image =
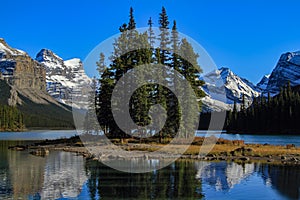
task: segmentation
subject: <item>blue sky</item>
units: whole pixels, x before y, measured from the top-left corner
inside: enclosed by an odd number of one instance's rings
[[[218,67],[228,66],[237,74],[248,79],[254,83],[258,82],[263,75],[271,72],[282,53],[289,51],[300,50],[300,24],[299,15],[300,1],[296,0],[280,1],[242,0],[188,0],[123,0],[113,1],[109,0],[81,1],[54,0],[48,1],[14,1],[1,1],[1,12],[0,34],[11,46],[24,50],[34,57],[40,49],[47,48],[52,50],[64,59],[78,57],[83,60],[94,47],[102,41],[118,32],[118,27],[123,23],[128,21],[128,13],[130,5],[134,8],[137,27],[143,27],[147,25],[147,20],[151,16],[157,26],[158,14],[164,5],[166,9],[170,20],[176,19],[179,31],[193,38],[204,47],[214,60]],[[93,69],[86,69],[90,75]]]

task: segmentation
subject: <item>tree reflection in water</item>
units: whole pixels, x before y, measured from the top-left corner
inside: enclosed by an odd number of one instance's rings
[[[202,199],[201,186],[200,180],[195,177],[197,170],[193,165],[193,162],[187,161],[176,162],[160,170],[147,173],[130,174],[112,169],[98,162],[91,161],[86,164],[87,170],[90,174],[90,177],[87,183],[89,190],[91,199],[98,199],[99,197],[110,198],[125,198],[148,199]]]
[[[98,162],[90,161],[86,163],[86,171],[90,175],[87,184],[90,198],[94,200],[102,197],[105,199],[121,198],[150,199],[203,199],[205,195],[212,196],[216,195],[226,199],[234,198],[231,193],[235,193],[241,195],[245,198],[251,199],[251,195],[255,196],[276,198],[299,199],[300,179],[300,168],[296,166],[284,166],[255,163],[238,164],[233,162],[198,162],[185,160],[183,161],[178,161],[162,169],[150,173],[132,174],[118,171],[110,168]],[[249,182],[253,182],[259,184],[254,188],[248,188],[247,184],[253,184]],[[203,189],[203,184],[210,186],[214,190],[208,190],[205,186]],[[255,191],[251,191],[247,194],[243,191],[255,189]],[[242,187],[235,187],[242,184]],[[268,192],[264,194],[267,188]]]
[[[72,153],[62,152],[50,152],[50,155],[44,158],[31,155],[27,152],[21,152],[8,150],[8,146],[22,144],[18,142],[14,142],[0,141],[0,199],[101,199],[145,199],[201,199],[205,196],[208,199],[231,199],[235,198],[242,199],[254,199],[257,197],[264,199],[300,199],[300,166],[282,166],[278,165],[254,163],[244,164],[239,164],[232,162],[215,162],[189,161],[185,160],[176,162],[160,170],[149,173],[133,174],[121,172],[110,168],[96,161],[85,161],[85,159]],[[152,160],[151,164],[159,164],[157,160]]]

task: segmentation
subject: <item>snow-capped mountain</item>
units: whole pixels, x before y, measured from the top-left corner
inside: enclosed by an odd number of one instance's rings
[[[267,87],[269,81],[270,75],[270,74],[264,76],[263,77],[259,83],[257,83],[256,87],[260,89],[262,91],[264,91]]]
[[[47,91],[50,95],[56,99],[61,102],[77,108],[86,108],[88,102],[75,102],[76,97],[80,97],[80,99],[88,98],[89,87],[91,83],[91,79],[85,74],[81,60],[77,58],[72,59],[64,61],[63,59],[54,53],[50,50],[46,49],[42,49],[36,56],[36,60],[44,65],[46,69],[46,73]]]
[[[228,68],[220,68],[209,73],[203,76],[203,80],[205,81],[205,85],[201,88],[207,93],[207,97],[203,98],[204,106],[206,106],[212,110],[217,111],[223,110],[227,110],[231,108],[234,102],[240,103],[242,102],[243,94],[247,104],[252,102],[253,98],[259,96],[260,92],[259,88],[246,79],[240,77],[234,73]]]
[[[265,94],[269,92],[270,92],[271,95],[276,95],[280,90],[280,88],[284,87],[289,81],[291,85],[291,86],[295,86],[300,85],[300,51],[296,51],[298,52],[289,52],[281,55],[281,56],[275,68],[272,72],[269,78],[268,84],[266,88],[263,92]]]
[[[1,58],[6,57],[10,55],[13,56],[29,56],[23,51],[18,49],[12,48],[9,46],[7,44],[3,38],[0,38],[0,59],[3,59]]]

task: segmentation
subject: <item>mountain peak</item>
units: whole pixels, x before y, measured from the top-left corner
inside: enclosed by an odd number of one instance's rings
[[[43,49],[37,54],[36,59],[37,61],[43,64],[46,69],[47,83],[47,92],[53,97],[59,101],[65,104],[78,108],[86,108],[87,106],[86,102],[78,102],[74,101],[78,95],[81,98],[88,98],[89,84],[91,83],[91,79],[85,74],[81,60],[78,58],[73,58],[68,60],[64,60],[49,49]]]
[[[266,89],[268,84],[269,80],[271,74],[268,74],[264,75],[262,79],[261,78],[260,82],[258,82],[256,86],[262,91]]]
[[[62,62],[63,59],[57,55],[52,51],[48,49],[42,49],[36,56],[36,60],[40,62],[48,61],[52,61],[57,60],[61,62]]]
[[[212,99],[221,101],[227,103],[232,104],[234,101],[241,102],[244,94],[247,102],[251,102],[253,98],[259,96],[259,92],[257,88],[251,82],[244,78],[242,78],[237,75],[228,68],[227,67],[223,67],[219,69],[209,73],[204,76],[204,80],[206,83],[203,88],[206,92]]]
[[[232,71],[227,67],[222,67],[218,69],[221,71]]]
[[[27,55],[24,51],[10,47],[3,38],[0,38],[0,58],[14,56],[23,56]]]
[[[227,77],[231,76],[235,76],[235,74],[227,67],[221,67],[219,70],[224,82],[226,82]]]
[[[41,63],[42,63],[46,66],[46,70],[49,71],[51,69],[63,68],[64,64],[63,59],[57,55],[52,51],[48,49],[42,49],[36,56],[35,60],[36,60]]]
[[[279,60],[278,63],[287,62],[292,63],[292,64],[300,66],[300,51],[297,51],[293,52],[288,52],[281,55]]]
[[[267,93],[271,93],[271,95],[276,95],[280,90],[283,87],[289,82],[290,82],[291,86],[296,86],[300,84],[300,51],[297,51],[293,52],[288,52],[281,55],[279,60],[276,66],[272,72],[269,78],[268,84],[264,91],[265,95]]]

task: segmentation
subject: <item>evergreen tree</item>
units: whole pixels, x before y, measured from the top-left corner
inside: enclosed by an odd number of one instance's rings
[[[89,103],[87,112],[86,112],[84,124],[85,133],[90,134],[99,134],[99,130],[100,131],[98,127],[99,127],[97,118],[96,113],[96,109],[97,87],[97,82],[95,76],[92,80],[91,90],[89,94],[88,103]]]
[[[148,35],[150,36],[148,36],[150,47],[153,48],[155,43],[156,38],[155,35],[155,34],[152,27],[153,27],[153,24],[151,16],[148,21],[148,27],[149,25],[148,31]]]
[[[162,10],[159,17],[159,24],[160,32],[159,37],[161,53],[160,55],[161,57],[161,63],[164,64],[170,59],[168,57],[170,48],[169,46],[171,42],[169,36],[169,22],[165,7],[162,7]]]
[[[22,131],[25,127],[24,121],[23,118],[23,114],[15,107],[14,106],[0,105],[0,131]]]
[[[133,14],[133,9],[134,8],[130,7],[129,22],[127,28],[128,26],[128,30],[131,30],[136,29],[136,25],[135,20]]]
[[[300,105],[299,92],[293,90],[288,82],[288,84],[280,90],[279,94],[273,97],[272,98],[269,92],[267,99],[263,96],[254,99],[252,105],[243,111],[237,112],[234,105],[233,115],[236,115],[236,117],[227,118],[227,120],[231,120],[226,129],[230,132],[253,133],[276,134],[293,133],[299,133],[299,129],[300,127],[298,122],[300,118],[299,111]]]
[[[180,84],[184,78],[189,81],[198,98],[205,96],[199,87],[204,84],[199,79],[200,67],[197,62],[198,55],[194,51],[191,45],[186,39],[180,42],[177,30],[176,22],[174,20],[171,36],[172,42],[171,44],[170,35],[168,29],[169,23],[165,8],[163,8],[159,18],[160,32],[158,38],[159,44],[159,48],[154,48],[156,37],[152,28],[153,23],[150,17],[148,22],[149,28],[147,32],[143,33],[139,33],[135,30],[136,26],[132,7],[130,11],[128,24],[123,24],[119,29],[121,33],[119,37],[115,40],[113,53],[110,57],[110,64],[107,68],[104,63],[105,57],[100,54],[100,59],[97,63],[99,73],[101,77],[99,81],[99,91],[97,95],[97,114],[99,122],[105,134],[111,137],[117,137],[121,138],[128,137],[116,124],[112,115],[112,106],[119,105],[123,105],[126,107],[124,100],[127,91],[131,91],[134,83],[139,83],[147,78],[141,70],[136,77],[131,77],[128,83],[122,82],[121,79],[126,73],[138,66],[143,65],[151,67],[151,64],[163,64],[168,69],[155,72],[165,86],[176,88],[182,93],[187,92],[187,88],[182,88]],[[132,120],[140,127],[144,127],[152,121],[160,127],[164,124],[163,118],[167,119],[162,130],[157,135],[161,143],[164,137],[170,136],[174,136],[179,128],[177,124],[181,116],[182,112],[186,112],[187,116],[196,117],[189,113],[195,112],[197,108],[184,111],[180,109],[176,96],[168,89],[162,85],[158,84],[147,84],[135,90],[129,102],[129,109]],[[151,106],[158,104],[168,112],[152,120],[148,116]],[[135,132],[141,135],[149,134],[152,130],[129,130],[132,128],[126,126],[126,122],[121,126],[126,128],[126,132]],[[114,90],[117,83],[121,86],[120,91],[117,91],[118,99],[111,104],[112,91]],[[190,105],[191,98],[187,98],[185,104]],[[192,120],[185,119],[185,123],[189,124]],[[182,74],[179,76],[175,75],[175,70]],[[184,96],[188,97],[193,94],[189,93]],[[187,135],[190,130],[187,129],[185,134]],[[179,54],[184,56],[186,59],[181,58]],[[119,110],[122,115],[123,111]]]
[[[104,53],[101,52],[100,55],[100,60],[97,62],[96,63],[98,67],[97,68],[98,73],[100,76],[100,78],[105,71],[107,67],[106,68],[105,61],[105,57]]]

